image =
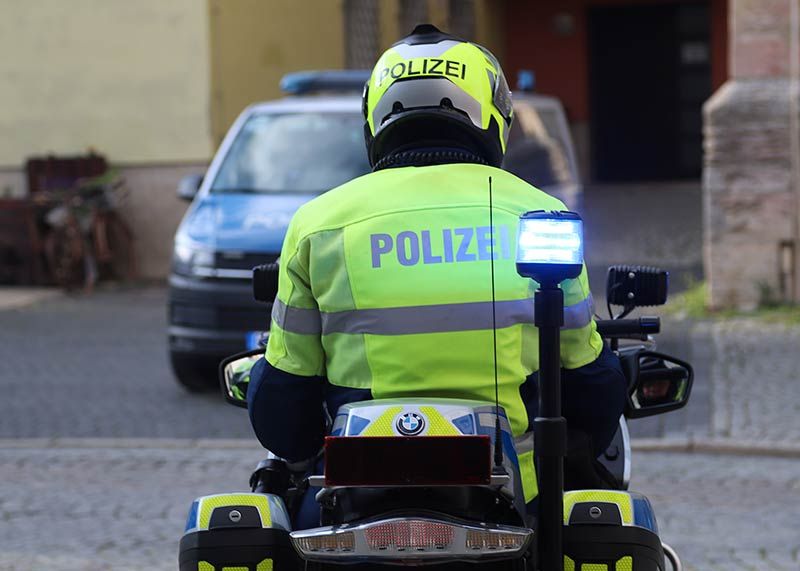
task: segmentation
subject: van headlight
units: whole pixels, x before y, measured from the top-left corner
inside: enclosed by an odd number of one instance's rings
[[[214,267],[215,261],[215,251],[195,245],[183,243],[176,243],[173,252],[173,268],[175,273],[183,275],[207,275],[210,270]]]

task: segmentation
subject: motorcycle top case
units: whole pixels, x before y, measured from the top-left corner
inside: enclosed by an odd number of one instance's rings
[[[658,533],[657,523],[649,500],[640,493],[606,490],[579,490],[564,493],[564,571],[664,571],[664,553]]]
[[[298,559],[289,539],[290,521],[283,500],[273,494],[232,493],[201,497],[194,501],[190,509],[185,532],[180,542],[179,571],[221,571],[233,569],[240,571],[271,571],[294,570],[298,568]]]

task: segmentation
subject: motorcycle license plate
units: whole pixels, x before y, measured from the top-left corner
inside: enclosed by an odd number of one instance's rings
[[[252,331],[247,333],[246,332],[245,341],[247,350],[251,350],[256,349],[266,344],[266,341],[268,337],[268,332],[260,331]]]

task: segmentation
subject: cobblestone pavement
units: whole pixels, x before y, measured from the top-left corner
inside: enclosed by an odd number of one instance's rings
[[[649,497],[655,509],[663,540],[677,549],[686,567],[698,571],[797,571],[800,567],[800,461],[793,459],[700,454],[635,453],[631,488]]]
[[[218,392],[200,395],[186,393],[172,378],[167,358],[166,331],[166,291],[162,288],[102,290],[90,296],[66,297],[15,310],[0,312],[0,438],[53,437],[140,437],[147,438],[248,437],[252,434],[245,413],[224,403]]]
[[[4,474],[0,494],[0,570],[5,571],[155,571],[177,570],[177,547],[189,505],[196,495],[246,489],[246,478],[261,455],[256,447],[249,449],[0,449],[0,473]],[[650,496],[658,516],[662,538],[678,550],[688,570],[698,571],[797,571],[799,567],[800,534],[800,471],[796,460],[668,453],[637,453],[635,460],[633,488]]]
[[[3,476],[0,492],[0,571],[113,571],[177,570],[178,543],[189,507],[195,496],[211,493],[246,489],[246,481],[260,454],[255,442],[252,451],[234,450],[12,449],[0,450],[0,472]]]
[[[187,394],[172,378],[167,359],[166,342],[166,291],[162,288],[102,290],[88,297],[63,297],[20,309],[0,311],[0,392],[5,396],[0,403],[0,438],[54,437],[225,438],[249,437],[251,433],[243,411],[225,405],[216,392],[202,395]],[[634,422],[631,426],[633,436],[656,437],[690,433],[707,433],[710,414],[708,372],[701,369],[712,351],[706,335],[694,335],[689,342],[681,324],[665,324],[661,349],[680,357],[690,358],[699,371],[691,402],[684,411]]]
[[[244,488],[249,472],[260,456],[258,448],[216,449],[213,438],[253,438],[244,412],[224,404],[216,394],[190,395],[173,382],[166,359],[165,325],[165,293],[164,288],[103,290],[90,297],[64,297],[20,309],[0,311],[0,500],[0,570],[81,570],[176,569],[176,552],[186,510],[194,496]],[[666,541],[678,548],[690,569],[797,571],[800,567],[800,464],[798,460],[698,454],[641,453],[635,458],[633,488],[652,497]],[[685,330],[667,322],[661,349],[694,362],[698,373],[691,404],[683,411],[630,423],[633,436],[677,436],[743,438],[775,443],[789,437],[800,441],[796,363],[797,331],[769,333],[732,325],[733,330]],[[69,438],[109,438],[108,448],[66,448]],[[756,355],[763,351],[775,363],[768,368],[743,355]],[[61,439],[57,448],[40,448],[44,440],[24,444],[26,439]],[[121,449],[113,440],[136,439],[137,449]],[[725,356],[725,368],[709,366],[715,355]],[[211,448],[192,448],[198,439],[212,439]]]
[[[4,397],[0,404],[0,438],[100,437],[105,438],[230,438],[251,437],[251,432],[244,412],[226,405],[216,392],[200,395],[188,394],[172,379],[166,352],[166,291],[162,288],[102,290],[89,297],[62,297],[19,309],[0,311],[0,390]],[[657,437],[691,433],[707,434],[710,415],[710,374],[701,369],[712,349],[707,335],[694,335],[688,343],[681,324],[665,324],[661,350],[690,359],[698,368],[698,376],[690,405],[683,411],[630,423],[634,437]]]

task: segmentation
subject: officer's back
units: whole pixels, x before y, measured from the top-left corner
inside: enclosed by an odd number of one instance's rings
[[[380,58],[364,91],[365,137],[373,172],[333,190],[302,206],[290,224],[281,255],[279,286],[265,361],[253,369],[248,395],[251,422],[260,441],[273,452],[292,461],[314,456],[321,446],[325,425],[324,402],[331,416],[344,403],[375,398],[414,396],[469,398],[494,403],[493,306],[496,322],[499,399],[520,442],[517,448],[526,502],[536,495],[531,432],[537,405],[538,334],[533,322],[533,282],[520,278],[515,271],[516,224],[520,213],[540,209],[564,209],[561,203],[500,168],[513,116],[511,95],[497,60],[482,47],[444,34],[432,26],[418,26],[413,33],[393,46]],[[601,450],[611,439],[625,399],[625,382],[615,358],[603,345],[594,324],[592,302],[585,270],[579,278],[564,283],[565,323],[562,333],[562,365],[572,373],[565,376],[565,417],[581,429],[593,430]],[[492,297],[492,277],[496,287],[496,303]],[[490,180],[493,206],[490,225]]]
[[[509,412],[515,434],[525,432],[527,420],[518,390],[523,380],[538,368],[535,329],[533,325],[533,282],[518,277],[514,266],[518,214],[535,209],[563,209],[562,203],[503,170],[481,164],[457,163],[427,166],[387,168],[352,181],[303,206],[294,219],[282,258],[288,274],[296,277],[294,298],[279,299],[268,358],[275,367],[299,373],[326,376],[331,386],[370,389],[372,398],[436,395],[493,401],[492,254],[494,258],[499,379],[503,407]],[[585,309],[566,327],[579,331],[592,323],[586,291],[576,281],[567,292],[567,302]],[[589,345],[582,351],[569,351],[566,358],[593,361],[597,353]],[[493,228],[489,223],[489,179],[493,190]],[[302,362],[295,362],[293,344],[302,345]],[[300,291],[307,287],[311,296],[304,300]],[[311,332],[319,332],[319,339],[308,339]]]

